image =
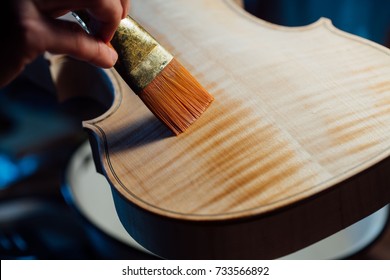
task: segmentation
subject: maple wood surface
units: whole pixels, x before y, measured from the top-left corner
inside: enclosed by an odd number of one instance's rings
[[[115,98],[110,109],[100,117],[82,123],[93,135],[92,140],[100,170],[107,178],[112,186],[118,213],[127,230],[146,247],[165,257],[199,257],[203,258],[244,257],[275,257],[302,247],[345,227],[388,203],[390,192],[386,184],[389,180],[390,106],[390,52],[387,48],[336,29],[328,19],[321,19],[309,26],[292,28],[271,24],[251,16],[230,0],[209,1],[201,0],[135,1],[131,2],[133,16],[165,47],[180,61],[215,98],[209,109],[184,133],[175,137],[156,119],[114,71],[106,71],[113,85]],[[242,249],[234,237],[246,246],[261,243],[260,248]],[[175,241],[182,249],[171,249]],[[206,249],[198,244],[207,239]]]

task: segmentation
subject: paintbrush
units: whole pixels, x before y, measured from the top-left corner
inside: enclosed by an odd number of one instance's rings
[[[120,23],[110,43],[118,54],[118,60],[114,67],[123,79],[140,98],[153,114],[165,124],[173,133],[177,135],[185,131],[193,122],[197,120],[214,99],[189,72],[164,48],[142,27],[133,19],[129,15],[120,22]],[[86,13],[78,11],[71,13],[86,32],[91,33],[88,24],[89,18]]]

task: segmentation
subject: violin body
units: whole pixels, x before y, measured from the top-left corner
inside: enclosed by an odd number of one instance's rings
[[[132,16],[178,59],[216,99],[209,109],[182,135],[174,136],[154,117],[114,70],[105,71],[113,87],[114,99],[110,108],[103,115],[82,124],[89,131],[97,169],[109,180],[119,218],[130,235],[148,250],[164,258],[205,259],[266,259],[279,257],[305,247],[350,225],[387,204],[390,197],[389,181],[390,177],[390,52],[387,48],[337,29],[326,18],[304,27],[284,27],[268,23],[250,15],[231,0],[190,0],[150,1],[132,0]]]

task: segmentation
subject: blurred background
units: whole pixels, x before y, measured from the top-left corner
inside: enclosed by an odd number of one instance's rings
[[[14,82],[0,90],[0,259],[146,259],[152,257],[133,249],[120,241],[106,234],[81,214],[68,191],[65,173],[71,158],[78,147],[87,140],[87,136],[81,125],[81,121],[99,116],[107,109],[107,105],[83,95],[59,101],[59,94],[51,79],[48,60],[39,56]],[[286,26],[300,26],[309,24],[323,17],[330,18],[335,26],[343,30],[369,39],[390,48],[390,0],[246,0],[242,3],[247,11],[267,21]],[[110,98],[110,87],[99,69],[83,69],[91,66],[80,66],[79,71],[85,71],[93,76],[73,75],[74,87],[81,92],[89,91],[89,95],[105,95],[104,99]],[[390,227],[387,225],[379,236],[367,248],[347,257],[354,259],[390,259]],[[85,78],[94,81],[105,81],[101,86],[96,84],[90,89],[78,87],[86,83]],[[81,83],[76,79],[84,79]]]
[[[347,32],[369,39],[383,45],[390,46],[390,1],[384,0],[329,0],[325,1],[317,0],[244,0],[245,9],[260,18],[270,22],[285,26],[302,26],[307,25],[316,21],[321,17],[329,18],[336,27]]]

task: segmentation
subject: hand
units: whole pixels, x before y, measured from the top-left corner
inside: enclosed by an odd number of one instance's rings
[[[100,67],[107,68],[112,67],[116,62],[118,55],[108,44],[114,33],[121,19],[126,17],[130,0],[2,0],[0,7],[0,34],[1,38],[0,51],[0,87],[5,85],[14,79],[24,68],[27,64],[31,62],[39,55],[46,51],[58,54],[66,54],[78,59],[88,62]],[[77,23],[55,19],[71,10],[86,10],[97,24],[94,28],[95,36],[88,35]]]

